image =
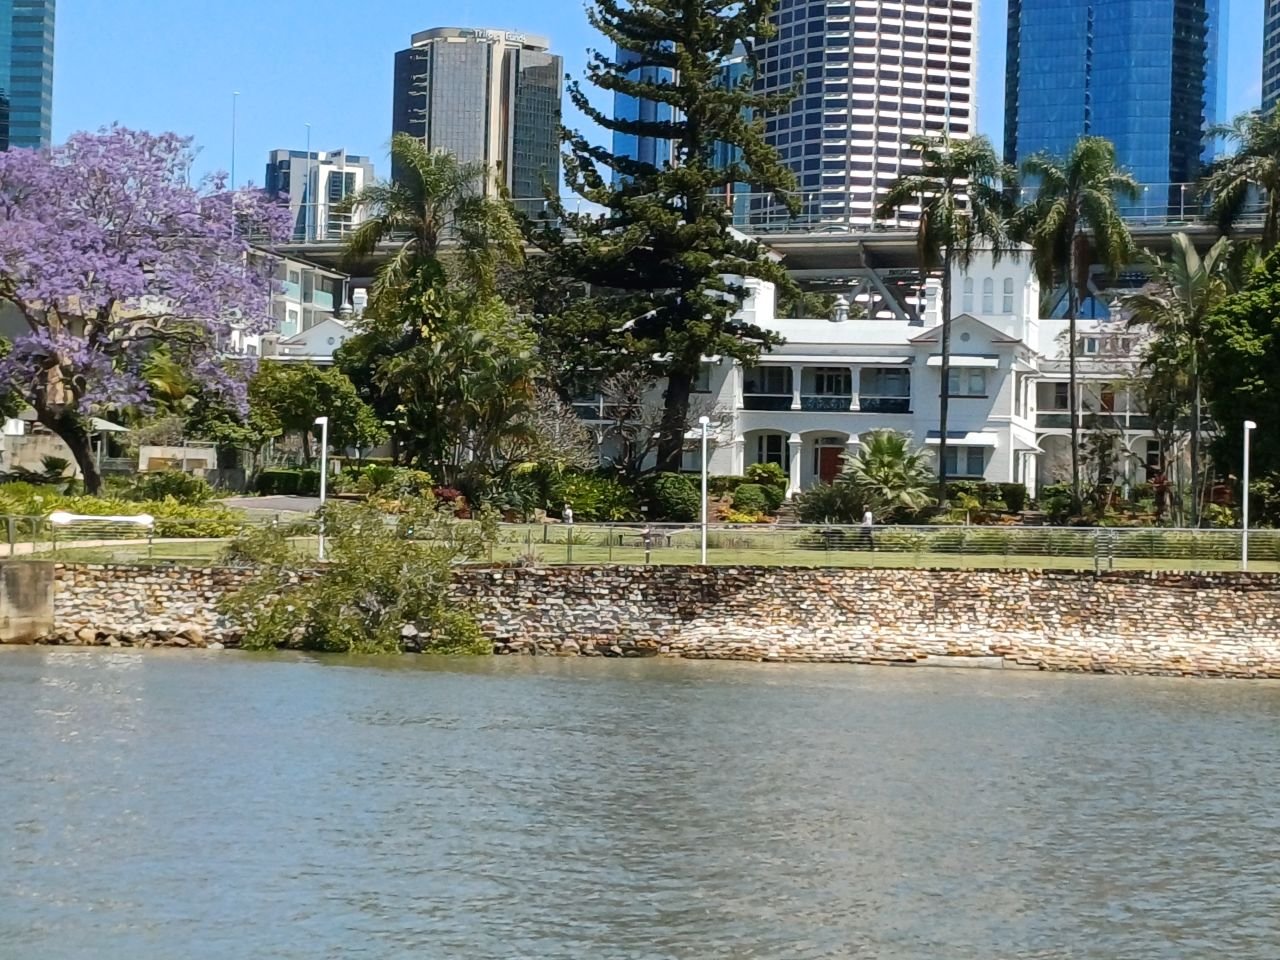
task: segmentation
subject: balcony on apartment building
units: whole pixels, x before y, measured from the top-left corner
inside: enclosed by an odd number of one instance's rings
[[[910,371],[904,367],[818,366],[761,366],[745,369],[741,409],[749,411],[788,411],[850,413],[906,414],[911,413]]]

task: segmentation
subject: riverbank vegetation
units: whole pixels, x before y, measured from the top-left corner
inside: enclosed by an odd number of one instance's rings
[[[285,526],[262,527],[242,534],[227,548],[223,562],[252,565],[256,572],[253,581],[223,601],[219,610],[244,630],[242,646],[249,650],[292,649],[364,654],[412,651],[443,654],[484,654],[492,651],[466,601],[449,594],[454,566],[485,556],[495,537],[495,526],[490,515],[465,524],[448,519],[430,498],[402,502],[400,514],[390,519],[374,505],[333,504],[322,518],[327,563],[317,565],[307,547],[299,546],[298,531]]]

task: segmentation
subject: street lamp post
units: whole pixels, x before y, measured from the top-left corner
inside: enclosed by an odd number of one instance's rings
[[[699,420],[701,431],[701,565],[707,566],[708,536],[708,429],[710,421],[708,416],[703,415]]]
[[[1244,421],[1243,442],[1242,499],[1242,539],[1241,570],[1248,571],[1249,507],[1250,503],[1250,450],[1251,432],[1257,428],[1256,422],[1249,420]]]
[[[326,502],[327,480],[328,430],[329,420],[327,416],[316,417],[315,424],[321,427],[321,464],[319,482],[320,515],[319,526],[318,559],[324,562],[325,552],[324,511]]]

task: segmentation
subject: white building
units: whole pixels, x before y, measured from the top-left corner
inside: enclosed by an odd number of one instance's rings
[[[773,285],[750,279],[742,318],[786,339],[749,368],[730,361],[708,361],[696,387],[699,407],[715,411],[709,472],[736,476],[755,463],[774,462],[787,471],[789,496],[837,476],[842,458],[871,430],[890,429],[911,435],[921,446],[939,448],[940,342],[940,283],[929,282],[923,323],[894,319],[847,319],[847,310],[837,309],[831,319],[776,318]],[[1040,319],[1040,287],[1028,259],[979,257],[969,271],[954,274],[947,473],[955,479],[1025,484],[1032,496],[1040,484],[1069,480],[1069,420],[1067,409],[1066,321]],[[1091,428],[1101,413],[1124,440],[1112,474],[1117,481],[1140,482],[1147,478],[1142,467],[1158,456],[1149,422],[1126,386],[1136,372],[1142,337],[1117,321],[1080,321],[1081,422]],[[588,419],[609,406],[608,398],[598,397],[578,405]],[[698,452],[691,447],[684,467],[699,470]]]
[[[265,188],[270,197],[287,196],[293,220],[292,240],[300,242],[341,239],[362,222],[361,211],[339,212],[338,207],[346,198],[355,194],[374,181],[374,167],[369,158],[347,154],[345,150],[331,151],[302,151],[278,149],[269,154],[266,170]]]
[[[1133,328],[1117,313],[1107,320],[1090,319],[1077,321],[1077,390],[1081,440],[1089,473],[1104,469],[1112,481],[1124,488],[1147,481],[1169,469],[1171,462],[1182,457],[1185,450],[1164,450],[1140,396],[1141,355],[1146,334]],[[1037,387],[1037,437],[1043,453],[1039,465],[1040,485],[1071,481],[1070,384],[1067,320],[1041,320],[1041,372]],[[1114,449],[1110,464],[1089,453],[1088,437],[1105,433]]]
[[[797,74],[803,78],[789,110],[767,117],[766,136],[797,175],[807,215],[833,221],[865,225],[874,222],[873,211],[891,185],[916,161],[908,145],[915,136],[949,134],[952,139],[967,139],[974,129],[976,100],[975,71],[977,25],[976,0],[781,0],[774,15],[777,33],[761,46],[760,87],[768,93],[784,93],[796,87]]]

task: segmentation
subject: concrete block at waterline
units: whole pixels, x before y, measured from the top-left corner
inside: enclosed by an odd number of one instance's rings
[[[0,563],[0,643],[33,643],[51,633],[54,627],[54,564],[50,562],[31,561]]]

